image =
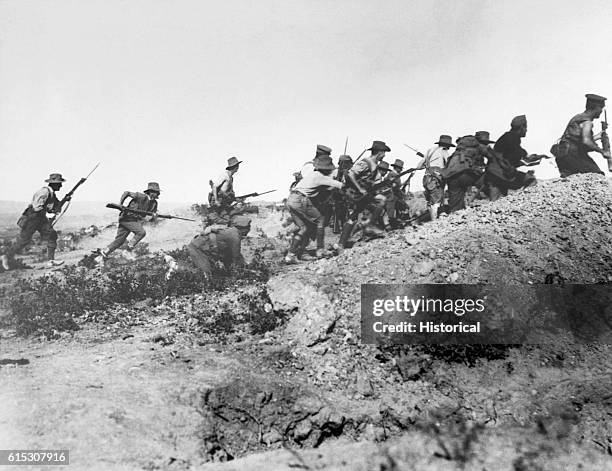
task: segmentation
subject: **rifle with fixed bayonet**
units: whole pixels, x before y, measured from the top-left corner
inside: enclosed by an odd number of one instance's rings
[[[82,177],[71,190],[67,193],[65,195],[59,203],[59,207],[61,211],[51,222],[51,227],[53,227],[66,212],[69,207],[71,199],[76,190],[84,183],[97,168],[101,163],[97,163],[94,167],[89,173],[86,177]],[[66,207],[62,211],[61,208],[67,203]]]
[[[416,154],[422,158],[424,158],[424,154],[416,149],[404,143],[403,145],[408,148],[415,152]]]
[[[154,212],[135,209],[130,208],[117,204],[113,203],[109,203],[105,205],[107,208],[119,210],[123,213],[132,213],[139,216],[149,216],[166,219],[176,219],[194,222],[198,221],[191,219],[177,216],[160,214]]]
[[[236,202],[237,201],[243,201],[248,198],[261,196],[276,191],[276,189],[272,189],[274,190],[269,190],[261,193],[255,192],[235,197]]]

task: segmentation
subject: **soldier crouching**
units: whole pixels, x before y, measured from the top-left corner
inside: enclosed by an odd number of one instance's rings
[[[230,270],[233,267],[240,267],[244,266],[244,259],[241,253],[241,239],[247,235],[250,230],[250,220],[247,216],[241,215],[236,215],[231,218],[229,226],[222,224],[214,224],[207,226],[201,234],[196,235],[192,241],[186,246],[192,262],[205,276],[209,281],[213,275],[213,266],[217,261],[222,262],[226,270]]]

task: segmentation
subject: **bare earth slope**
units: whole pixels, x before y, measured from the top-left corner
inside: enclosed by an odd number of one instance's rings
[[[360,283],[542,283],[548,274],[571,283],[609,283],[612,279],[612,200],[608,181],[592,175],[551,182],[416,228],[393,232],[385,239],[358,245],[334,258],[282,269],[265,284],[274,311],[288,317],[281,326],[263,335],[240,332],[221,340],[204,334],[196,327],[209,309],[239,304],[245,292],[173,297],[154,307],[146,303],[122,308],[117,324],[84,322],[80,331],[53,342],[18,338],[9,330],[1,330],[0,359],[28,359],[28,364],[0,364],[0,442],[9,447],[70,448],[72,469],[359,470],[459,469],[514,470],[608,469],[612,451],[612,375],[609,365],[612,349],[606,345],[582,345],[567,337],[552,346],[463,351],[411,348],[392,350],[359,344]]]

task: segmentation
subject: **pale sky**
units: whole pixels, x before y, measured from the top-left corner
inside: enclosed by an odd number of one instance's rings
[[[336,159],[343,151],[345,138],[349,136],[349,154],[356,156],[375,139],[385,141],[392,149],[386,160],[401,158],[411,167],[420,160],[401,143],[407,143],[424,151],[444,132],[455,137],[487,129],[495,139],[508,129],[512,116],[527,114],[529,131],[522,145],[531,153],[547,153],[571,117],[584,109],[584,93],[597,93],[612,98],[612,3],[608,0],[567,1],[445,0],[434,1],[296,0],[221,1],[159,0],[0,0],[0,200],[28,201],[50,172],[60,172],[67,178],[66,191],[99,160],[102,165],[74,198],[85,201],[116,201],[124,190],[142,190],[151,179],[161,184],[162,202],[205,202],[209,179],[221,173],[232,154],[244,161],[234,181],[237,194],[278,188],[273,199],[286,197],[292,173],[313,157],[316,143],[330,146]],[[552,160],[535,168],[540,178],[559,176]],[[596,153],[598,167],[606,169],[606,162]]]

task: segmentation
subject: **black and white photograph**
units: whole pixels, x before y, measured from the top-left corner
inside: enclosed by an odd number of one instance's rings
[[[166,471],[610,471],[612,467],[612,165],[607,109],[612,99],[612,2],[597,0],[0,0],[0,469]]]

